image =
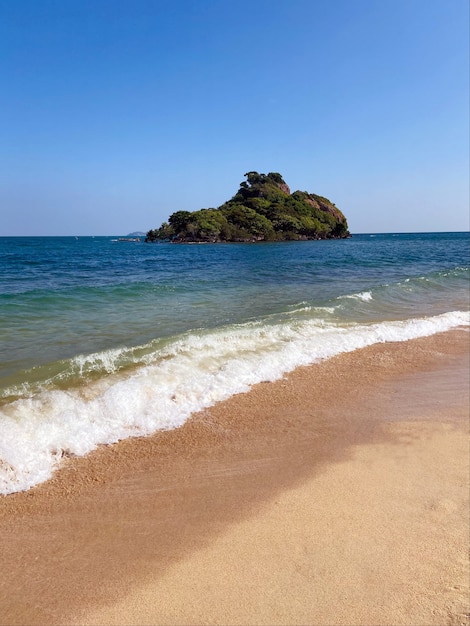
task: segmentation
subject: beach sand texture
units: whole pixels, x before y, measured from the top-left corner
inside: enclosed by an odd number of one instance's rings
[[[102,448],[84,458],[70,459],[52,480],[29,491],[0,498],[2,578],[0,584],[0,624],[263,624],[455,626],[468,623],[469,473],[468,413],[469,409],[469,333],[455,331],[402,343],[377,345],[297,370],[276,383],[264,383],[196,415],[181,429]]]

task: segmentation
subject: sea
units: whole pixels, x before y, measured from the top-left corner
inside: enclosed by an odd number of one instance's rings
[[[49,479],[65,458],[85,455],[100,445],[180,427],[192,414],[262,382],[278,380],[293,369],[374,344],[406,341],[457,328],[469,328],[469,287],[470,233],[357,234],[350,239],[269,243],[183,244],[119,241],[119,237],[0,237],[0,494],[26,490]]]

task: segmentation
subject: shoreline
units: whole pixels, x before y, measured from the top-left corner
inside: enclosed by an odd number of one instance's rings
[[[468,442],[461,434],[468,431],[468,332],[458,330],[398,344],[380,344],[299,369],[273,383],[264,383],[196,415],[179,429],[103,447],[84,458],[72,459],[47,482],[26,492],[0,497],[3,536],[2,561],[10,575],[1,583],[0,610],[4,625],[25,624],[199,623],[408,624],[466,624],[468,521]],[[412,556],[409,573],[396,552],[401,539]],[[363,533],[365,506],[378,523]],[[379,594],[375,583],[379,575],[386,589]],[[393,481],[393,472],[402,472],[400,488]],[[400,605],[390,614],[398,598],[408,606]],[[337,541],[352,529],[347,541]],[[322,505],[308,508],[312,500]]]

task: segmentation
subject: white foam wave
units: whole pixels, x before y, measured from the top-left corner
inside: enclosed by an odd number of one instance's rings
[[[365,301],[365,302],[373,300],[372,292],[368,291],[364,291],[366,292],[362,292],[354,294],[339,296],[338,299],[354,299],[358,300]]]
[[[6,494],[27,489],[49,478],[63,456],[86,454],[101,444],[112,443],[121,439],[179,427],[195,412],[237,393],[246,391],[257,382],[278,379],[294,368],[377,343],[403,341],[432,334],[470,323],[468,312],[452,312],[432,317],[365,325],[355,324],[343,326],[320,320],[298,320],[269,326],[256,323],[251,323],[209,333],[188,335],[155,351],[150,362],[130,374],[111,374],[81,389],[44,391],[32,397],[18,400],[5,406],[0,413],[1,434],[0,445],[0,493]]]

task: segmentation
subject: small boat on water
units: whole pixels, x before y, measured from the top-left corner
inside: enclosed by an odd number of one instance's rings
[[[118,241],[121,242],[139,242],[141,241],[140,237],[121,237],[123,238],[118,238]]]

